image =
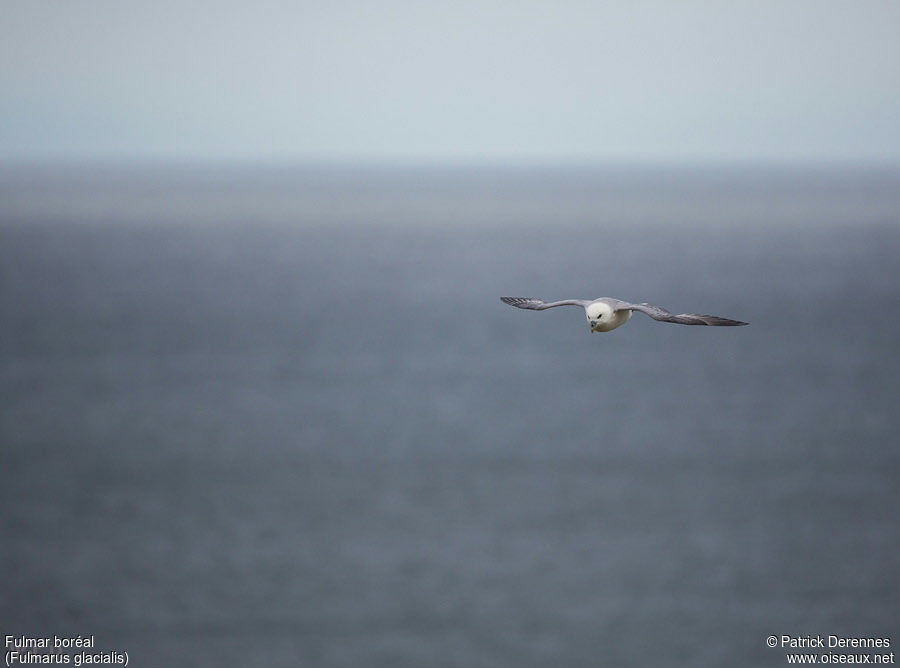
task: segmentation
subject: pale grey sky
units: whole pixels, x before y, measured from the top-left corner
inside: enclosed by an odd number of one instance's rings
[[[827,160],[900,161],[900,2],[859,0],[586,1],[471,0],[442,2],[382,0],[216,2],[92,0],[15,0],[4,2],[0,31],[0,159],[49,158],[425,160]]]

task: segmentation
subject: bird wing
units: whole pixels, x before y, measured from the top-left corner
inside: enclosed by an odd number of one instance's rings
[[[747,325],[748,323],[712,315],[698,314],[673,314],[663,308],[646,303],[637,304],[626,302],[620,302],[615,306],[615,310],[629,310],[641,312],[658,321],[689,325],[724,326],[738,326]]]
[[[519,308],[531,310],[542,310],[559,306],[571,305],[585,307],[591,302],[588,300],[582,300],[574,299],[551,302],[546,302],[542,300],[534,298],[518,297],[501,297],[501,301],[512,306]]]

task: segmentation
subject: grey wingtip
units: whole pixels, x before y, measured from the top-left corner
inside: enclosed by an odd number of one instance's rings
[[[749,323],[716,316],[703,316],[707,320],[706,324],[714,326],[747,326]]]

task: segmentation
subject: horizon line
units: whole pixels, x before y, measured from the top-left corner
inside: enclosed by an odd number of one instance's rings
[[[534,156],[530,157],[394,156],[205,156],[135,154],[131,155],[49,156],[0,156],[0,170],[50,168],[197,168],[240,169],[244,168],[285,169],[515,169],[674,169],[732,168],[737,169],[857,169],[900,170],[900,158],[842,157],[763,157],[745,156],[723,157],[715,156],[657,157],[640,156],[636,157]]]

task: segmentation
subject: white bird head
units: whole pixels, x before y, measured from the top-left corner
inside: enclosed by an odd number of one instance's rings
[[[592,332],[606,331],[611,322],[614,313],[612,307],[604,302],[594,302],[585,307],[586,317]]]

